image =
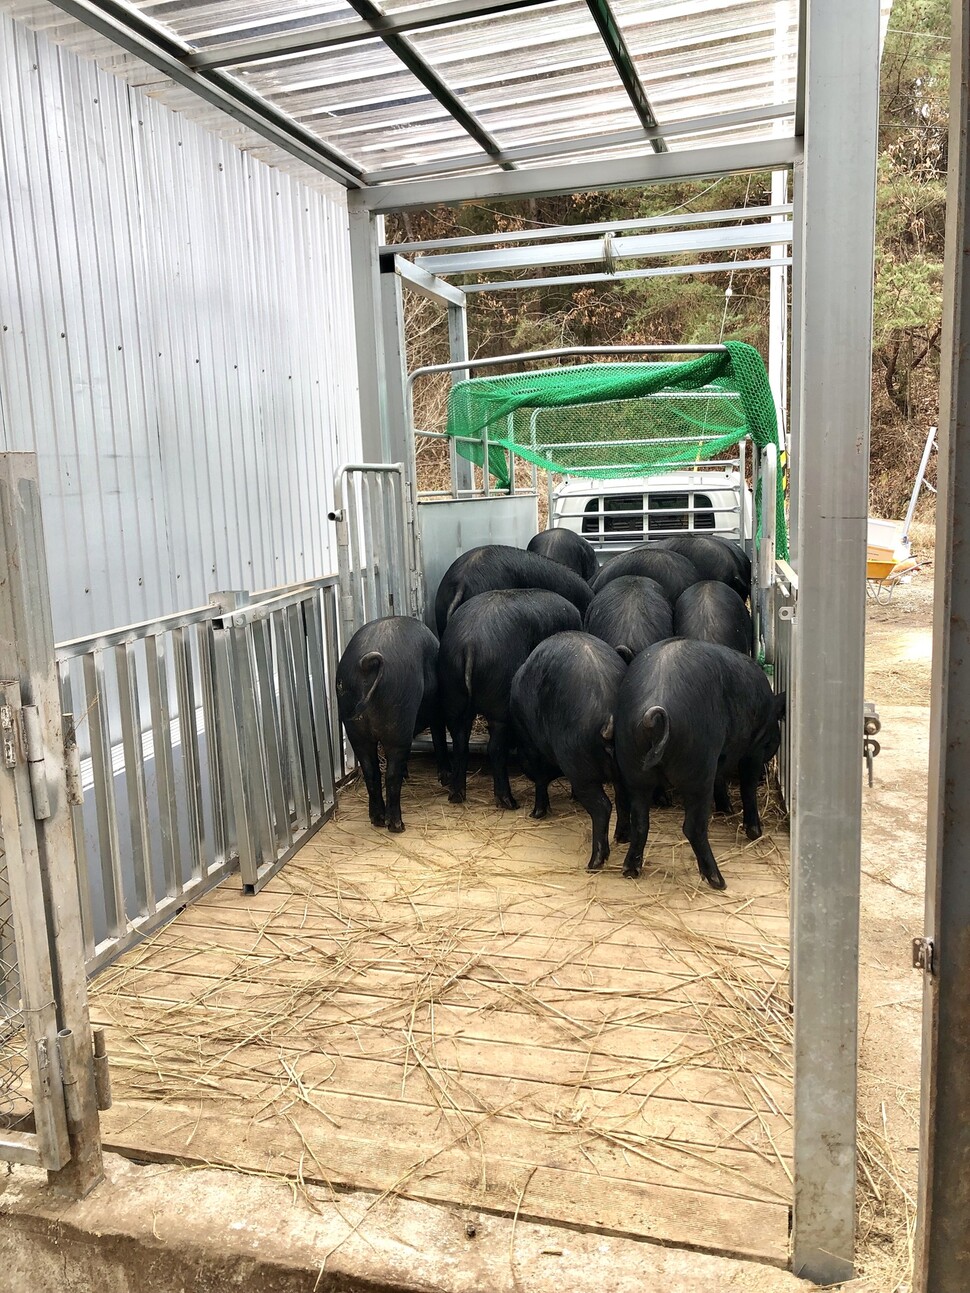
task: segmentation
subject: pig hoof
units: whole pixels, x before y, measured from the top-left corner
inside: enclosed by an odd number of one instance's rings
[[[748,839],[753,841],[759,839],[763,833],[760,824],[745,825],[745,833]]]
[[[449,795],[449,802],[455,804],[460,804],[465,802],[465,792],[458,790],[452,790]]]
[[[395,833],[402,833],[406,829],[402,820],[397,821],[389,821],[387,824],[388,831]]]
[[[495,800],[496,806],[510,810],[514,810],[518,808],[518,804],[514,797],[511,795],[496,795]]]
[[[530,813],[530,817],[537,820],[541,820],[548,816],[548,809],[542,808],[543,809],[534,808]]]
[[[452,773],[448,770],[443,770],[439,772],[438,778],[440,786],[450,786],[452,778]]]
[[[643,867],[637,866],[624,865],[623,874],[624,878],[632,879],[639,878]]]
[[[383,829],[385,826],[385,819],[383,815],[372,815],[370,819],[372,826],[378,829]]]
[[[726,890],[726,883],[721,873],[717,870],[712,874],[704,877],[709,885],[716,890]]]
[[[587,870],[593,872],[598,871],[603,869],[606,860],[606,856],[598,858],[594,857],[590,859],[587,865]]]

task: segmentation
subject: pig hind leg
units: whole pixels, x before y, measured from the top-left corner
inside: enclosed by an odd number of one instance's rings
[[[451,785],[452,771],[447,745],[446,730],[444,720],[440,713],[435,713],[430,722],[430,728],[438,774],[439,785],[446,786]]]
[[[630,822],[628,850],[624,862],[623,875],[628,878],[636,878],[642,873],[643,855],[649,833],[650,821],[650,808],[653,801],[657,782],[653,777],[645,779],[632,787],[628,787],[630,810]]]
[[[684,795],[685,813],[683,831],[695,855],[701,875],[713,889],[724,890],[726,885],[710,846],[708,832],[715,777],[715,770],[711,768],[706,776],[700,776],[700,790],[694,789]]]
[[[362,771],[368,795],[368,810],[370,820],[373,826],[380,828],[385,827],[386,811],[382,788],[381,773],[377,741],[351,742]]]
[[[762,837],[762,828],[758,804],[758,787],[762,777],[763,767],[758,760],[743,759],[739,767],[740,787],[743,811],[743,821],[746,835],[751,841]]]
[[[385,746],[386,770],[387,807],[386,819],[388,831],[399,833],[405,831],[401,813],[401,789],[407,773],[408,746],[389,749]]]
[[[610,855],[609,838],[609,827],[612,805],[602,786],[590,782],[573,786],[576,798],[590,816],[592,824],[592,847],[587,869],[593,871],[601,869]]]
[[[448,726],[452,739],[453,762],[449,800],[453,803],[465,803],[470,735],[475,713],[470,710],[449,719]]]
[[[493,778],[494,792],[497,806],[515,810],[518,806],[511,789],[508,772],[508,764],[510,733],[508,721],[488,720],[489,737],[487,751]]]

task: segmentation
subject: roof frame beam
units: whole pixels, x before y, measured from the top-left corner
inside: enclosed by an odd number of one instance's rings
[[[376,213],[427,208],[436,205],[456,205],[466,201],[548,196],[565,193],[587,192],[756,171],[769,171],[795,165],[802,156],[801,141],[790,136],[770,139],[622,158],[579,162],[518,170],[366,187],[359,197],[364,208]]]
[[[690,228],[619,237],[607,234],[603,237],[548,244],[544,246],[518,246],[419,256],[415,263],[417,267],[435,276],[444,276],[583,264],[610,264],[647,257],[709,252],[722,252],[746,248],[775,246],[792,242],[792,221],[773,221],[705,229]]]
[[[511,280],[466,285],[462,290],[466,296],[479,293],[516,290],[543,289],[554,286],[564,286],[584,284],[607,284],[620,280],[641,279],[672,276],[687,276],[718,273],[730,273],[754,270],[767,270],[791,265],[791,257],[774,257],[769,259],[756,259],[740,261],[710,262],[673,266],[665,266],[619,270],[613,273],[601,272],[573,275],[542,277],[533,279]]]
[[[521,162],[549,156],[564,157],[598,148],[609,148],[649,141],[652,133],[639,128],[599,136],[571,139],[503,149],[500,156],[503,161]],[[666,125],[662,133],[667,138],[762,123],[792,117],[795,111],[794,102],[757,109],[743,109],[686,120]],[[365,173],[364,180],[368,185],[436,176],[452,171],[470,169],[484,164],[480,154],[465,155],[437,162],[385,168]],[[661,134],[659,127],[653,133],[658,139]]]
[[[376,31],[386,46],[488,156],[496,160],[503,170],[514,170],[514,163],[501,160],[501,148],[498,143],[403,34]],[[376,29],[385,18],[373,0],[347,0],[362,19]]]
[[[791,202],[776,205],[685,213],[618,221],[604,221],[590,224],[531,229],[491,234],[459,236],[434,240],[387,244],[379,248],[382,254],[406,254],[497,246],[509,243],[531,243],[557,240],[574,239],[578,236],[615,234],[621,231],[679,227],[765,219],[778,216],[791,217],[793,207]]]
[[[608,0],[587,0],[587,6],[613,62],[619,77],[641,124],[646,131],[650,132],[650,143],[655,153],[667,152],[667,146],[658,130],[658,122],[618,22]]]
[[[377,36],[397,35],[551,3],[553,0],[443,0],[403,14],[387,16],[382,14],[371,20],[363,18],[356,22],[307,27],[291,32],[219,44],[191,52],[185,61],[187,66],[198,68],[213,68],[234,66],[336,47]]]
[[[51,0],[56,7],[187,89],[299,161],[349,188],[361,188],[363,171],[359,165],[315,136],[287,115],[231,77],[215,69],[192,69],[184,62],[190,50],[166,30],[127,4],[110,0]]]

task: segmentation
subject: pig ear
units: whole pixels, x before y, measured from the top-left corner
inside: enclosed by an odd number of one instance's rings
[[[777,719],[780,720],[784,718],[786,713],[787,697],[787,692],[783,692],[776,695],[774,702],[774,712]]]
[[[616,648],[617,653],[627,665],[633,660],[633,652],[627,645],[621,645]]]
[[[605,742],[611,742],[614,737],[614,718],[612,713],[607,721],[601,729],[600,735]]]

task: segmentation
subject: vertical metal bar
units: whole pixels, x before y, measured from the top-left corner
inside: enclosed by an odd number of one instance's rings
[[[277,845],[273,824],[266,750],[261,738],[258,711],[259,700],[257,678],[253,655],[253,627],[238,616],[239,622],[234,619],[231,633],[235,672],[232,690],[235,722],[239,728],[246,780],[250,802],[250,825],[255,831],[259,847],[260,865],[274,862],[277,855]]]
[[[135,894],[139,918],[154,913],[156,905],[153,879],[143,752],[143,742],[137,680],[137,665],[134,643],[126,642],[116,647],[114,652],[119,693],[125,782],[128,805]]]
[[[952,5],[949,142],[941,377],[929,785],[925,935],[932,942],[930,973],[924,971],[921,1112],[917,1239],[914,1293],[943,1293],[970,1288],[970,1247],[967,1220],[970,1210],[970,877],[970,817],[966,795],[970,739],[970,665],[966,645],[970,598],[970,550],[965,539],[970,509],[970,273],[967,262],[970,191],[970,8],[957,0]]]
[[[758,503],[762,480],[761,475],[761,450],[753,445],[751,458],[752,462],[753,534],[751,549],[752,571],[752,587],[751,606],[754,644],[756,658],[760,651],[762,636],[761,626],[762,606],[762,555],[759,542]],[[765,504],[761,497],[760,517],[764,517]]]
[[[194,675],[190,639],[186,637],[186,630],[180,627],[173,630],[171,636],[176,679],[180,740],[187,793],[187,809],[190,839],[194,854],[190,873],[193,878],[202,878],[206,872],[205,831]]]
[[[469,357],[466,305],[450,304],[447,307],[449,339],[449,354],[450,362],[459,362]],[[473,487],[473,475],[471,462],[458,454],[456,442],[452,438],[449,442],[452,474],[452,492],[454,497],[459,497],[459,491],[470,491]],[[455,385],[470,378],[470,369],[458,369],[451,372],[451,384]]]
[[[243,755],[243,735],[237,719],[234,691],[238,685],[231,629],[213,625],[213,644],[215,695],[219,711],[219,732],[222,739],[221,757],[228,818],[233,824],[233,832],[238,850],[241,882],[244,886],[257,884],[260,861],[251,820],[248,780]]]
[[[769,324],[768,367],[769,381],[778,413],[780,447],[784,449],[787,443],[788,403],[788,266],[780,263],[769,270]],[[788,172],[783,170],[771,172],[772,205],[784,205],[788,199]],[[771,249],[771,259],[784,260],[787,255],[787,246],[774,245]],[[779,65],[783,65],[783,42],[779,54]]]
[[[345,477],[347,500],[346,508],[349,521],[349,540],[350,578],[353,597],[353,619],[350,631],[356,631],[366,620],[366,604],[364,586],[365,573],[363,569],[363,555],[361,545],[361,527],[363,523],[363,510],[359,503],[360,496],[359,481],[356,473],[347,470]]]
[[[372,545],[373,535],[373,523],[368,474],[358,472],[357,479],[360,488],[361,510],[361,524],[362,528],[359,532],[362,547],[359,560],[362,591],[362,618],[355,623],[357,628],[377,615],[377,581],[374,567],[375,555]]]
[[[229,856],[234,842],[229,835],[227,807],[227,790],[222,764],[223,735],[220,730],[219,708],[216,704],[214,647],[213,630],[211,620],[197,626],[196,639],[200,672],[207,769],[209,785],[213,833],[213,865],[217,866]]]
[[[89,730],[103,892],[107,931],[112,938],[119,938],[127,931],[127,921],[121,865],[121,855],[115,798],[113,769],[108,722],[104,673],[101,652],[90,652],[83,657],[88,726]]]
[[[314,593],[306,602],[279,612],[276,622],[278,667],[280,679],[280,705],[285,718],[295,813],[299,829],[307,830],[312,821],[319,820],[322,813],[318,773],[315,756],[306,657],[306,640],[303,615],[308,612],[308,604],[317,601]]]
[[[362,449],[365,460],[379,462],[392,460],[388,431],[387,392],[379,260],[379,247],[383,237],[383,218],[371,216],[352,191],[347,193],[351,262],[351,277],[357,350],[357,374],[360,408]]]
[[[66,761],[72,765],[73,775],[69,776],[67,784],[76,868],[84,959],[86,963],[95,955],[95,934],[85,834],[84,814],[76,729],[70,672],[72,662],[67,662],[59,668],[59,676]]]
[[[330,726],[331,746],[335,753],[334,768],[339,770],[340,781],[347,775],[347,743],[341,730],[336,703],[336,663],[340,658],[340,643],[338,635],[336,608],[336,598],[331,588],[324,588],[323,593],[323,626],[325,633],[327,672],[327,683],[329,683],[329,696],[326,711],[330,716]]]
[[[146,664],[154,747],[154,759],[164,880],[168,897],[179,894],[183,888],[178,821],[178,806],[171,735],[171,716],[168,695],[168,676],[164,634],[155,634],[145,638]]]
[[[317,817],[321,811],[321,801],[317,779],[317,763],[313,738],[313,712],[310,703],[310,680],[308,660],[309,629],[313,622],[313,609],[318,599],[314,596],[299,605],[288,608],[286,614],[286,634],[294,680],[296,731],[299,735],[301,763],[307,772],[307,778],[313,810]]]
[[[280,723],[275,685],[269,623],[266,618],[260,618],[248,626],[252,639],[258,695],[257,701],[260,718],[259,725],[259,736],[266,772],[266,785],[275,826],[272,839],[274,856],[278,851],[288,849],[292,844],[292,831],[289,808],[284,791],[280,739]]]
[[[35,706],[41,719],[51,816],[36,827],[40,870],[49,917],[54,996],[59,1026],[71,1028],[84,1053],[91,1053],[92,1041],[87,1001],[84,950],[78,894],[77,865],[67,793],[60,697],[55,659],[47,557],[44,540],[36,454],[0,453],[0,570],[5,573],[0,585],[0,678],[19,679],[23,703]],[[60,1188],[84,1196],[103,1178],[100,1131],[92,1065],[81,1067],[76,1085],[77,1118],[68,1126],[71,1160],[51,1178]]]
[[[840,0],[809,0],[802,40],[806,42],[806,107],[803,196],[798,237],[800,307],[794,336],[798,355],[798,638],[794,674],[792,872],[795,1087],[793,1270],[824,1284],[852,1277],[855,1223],[859,896],[862,772],[859,729],[863,690],[868,439],[871,389],[872,291],[879,68],[879,11],[876,5],[847,6]]]
[[[552,528],[553,524],[554,506],[554,493],[553,476],[552,471],[547,469],[546,473],[547,489],[547,528]],[[599,519],[599,528],[602,533],[602,518]]]
[[[334,606],[334,589],[322,587],[317,596],[304,606],[305,624],[307,631],[307,662],[309,674],[309,691],[313,714],[313,744],[316,749],[317,761],[307,765],[307,784],[318,793],[319,812],[330,812],[336,797],[336,765],[334,761],[334,728],[339,726],[335,710],[331,710],[330,692],[327,688],[327,651],[322,606]],[[337,656],[330,656],[332,662]]]

